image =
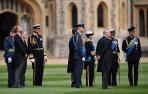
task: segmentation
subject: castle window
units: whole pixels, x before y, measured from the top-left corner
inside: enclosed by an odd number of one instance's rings
[[[141,10],[139,12],[139,32],[140,36],[145,36],[145,19],[144,12],[145,11]]]

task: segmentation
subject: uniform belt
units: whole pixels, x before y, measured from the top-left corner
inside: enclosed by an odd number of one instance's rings
[[[16,50],[14,49],[9,49],[9,52],[14,52]]]
[[[113,51],[113,54],[118,54],[118,52]]]
[[[35,50],[43,50],[43,48],[35,48],[37,49],[32,49]]]

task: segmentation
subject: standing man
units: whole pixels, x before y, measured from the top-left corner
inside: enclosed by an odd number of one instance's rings
[[[28,38],[28,52],[30,56],[30,59],[32,63],[33,73],[33,85],[36,86],[42,86],[43,73],[44,69],[44,62],[45,64],[44,59],[45,56],[44,51],[43,44],[43,40],[40,30],[40,24],[36,24],[32,26],[33,30],[33,31],[32,35]]]
[[[4,48],[5,54],[4,54],[6,65],[7,63],[8,77],[8,87],[11,88],[14,86],[15,81],[15,77],[14,73],[15,75],[14,61],[13,57],[14,57],[15,46],[14,41],[14,36],[17,34],[12,31],[14,30],[11,30],[8,37],[5,38],[4,43]]]
[[[105,29],[107,30],[104,30],[103,34],[105,35],[98,41],[96,51],[96,55],[98,59],[98,66],[97,71],[103,72],[102,73],[102,89],[107,89],[108,81],[109,73],[112,62],[112,56],[111,41],[111,31],[109,29]]]
[[[22,64],[24,63],[24,59],[27,55],[27,48],[28,47],[24,46],[24,43],[22,39],[22,34],[23,30],[22,32],[22,27],[18,25],[16,25],[16,27],[15,25],[13,29],[14,31],[15,33],[16,31],[16,36],[14,37],[15,45],[14,59],[15,65],[15,87],[17,88],[24,87],[22,83],[21,84],[22,77],[21,79],[22,73]]]
[[[82,34],[84,31],[84,27],[85,29],[84,24],[77,24],[76,26],[77,32],[76,30],[76,35],[74,36],[74,40],[75,48],[76,48],[74,53],[74,57],[73,58],[75,62],[74,77],[75,87],[78,88],[82,88],[82,81],[81,80],[83,67],[83,63],[85,60],[85,49],[84,44],[82,38]]]
[[[74,77],[74,73],[75,65],[74,67],[75,62],[73,58],[74,56],[75,48],[76,50],[74,43],[74,38],[76,30],[76,28],[73,28],[72,31],[72,37],[70,38],[69,45],[69,55],[68,60],[67,73],[71,73],[71,81],[70,85],[71,87],[75,87]]]
[[[118,40],[116,39],[115,38],[115,32],[116,34],[115,29],[112,29],[111,32],[112,45],[111,46],[113,52],[112,55],[113,57],[111,66],[109,74],[108,83],[109,86],[117,86],[117,74],[119,66],[119,61],[118,63],[119,59],[119,54],[120,52],[118,44]]]
[[[21,82],[21,86],[25,87],[26,86],[25,83],[25,76],[27,65],[27,42],[26,44],[27,36],[27,32],[22,32],[21,36],[23,43],[23,45],[26,51],[26,54],[22,60],[22,62],[20,66],[21,68],[21,78],[20,76],[21,79],[20,84]]]
[[[132,86],[137,86],[138,84],[138,67],[141,56],[141,48],[140,39],[136,36],[135,35],[135,27],[131,26],[128,30],[129,34],[129,36],[125,38],[125,39],[122,44],[122,49],[126,54],[126,60],[128,63],[128,73],[129,85]],[[134,68],[134,72],[133,74],[133,70]]]
[[[86,69],[86,86],[89,87],[93,87],[94,77],[94,73],[95,59],[94,60],[95,53],[95,49],[92,39],[93,41],[93,37],[94,33],[91,31],[87,31],[86,34],[87,39],[85,43],[86,55],[86,60],[84,65],[84,69]]]

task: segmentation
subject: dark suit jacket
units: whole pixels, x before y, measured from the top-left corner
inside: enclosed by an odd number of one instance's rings
[[[22,64],[22,60],[26,57],[25,56],[27,53],[27,46],[23,41],[21,37],[17,34],[16,35],[14,38],[15,44],[14,60],[16,67],[20,65],[21,62]]]
[[[73,57],[74,59],[74,55],[75,47],[73,41],[74,36],[72,36],[69,42],[69,54],[68,61],[67,72],[69,73],[73,72],[75,68],[74,64],[74,60]]]
[[[97,71],[101,71],[102,72],[106,70],[109,70],[111,66],[112,62],[112,54],[111,43],[111,39],[110,41],[107,37],[103,36],[98,42],[96,50],[96,54],[100,56],[101,58],[98,62],[98,66]]]

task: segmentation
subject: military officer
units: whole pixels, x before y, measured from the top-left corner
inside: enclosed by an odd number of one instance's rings
[[[6,65],[7,63],[8,77],[8,87],[11,88],[14,86],[15,78],[15,74],[14,76],[15,72],[14,63],[13,57],[14,57],[15,46],[14,41],[14,37],[16,34],[17,33],[13,32],[13,30],[11,30],[8,37],[5,38],[4,43],[4,48],[5,54],[4,54]]]
[[[93,38],[94,33],[91,31],[87,31],[86,34],[87,39],[85,43],[86,55],[86,60],[84,64],[84,69],[86,69],[86,86],[88,87],[92,87],[93,85],[94,76],[94,72],[95,58],[94,60],[95,52],[95,48],[92,40]]]
[[[32,63],[33,73],[33,85],[37,86],[41,86],[42,84],[43,75],[45,59],[47,59],[44,53],[43,43],[43,39],[40,31],[40,24],[36,24],[32,26],[33,30],[33,32],[29,38],[28,39],[28,51],[29,57]]]
[[[108,78],[110,69],[112,62],[112,56],[111,41],[111,33],[109,29],[106,29],[103,31],[104,35],[101,39],[100,38],[97,44],[96,53],[96,54],[98,61],[98,66],[97,70],[98,72],[102,72],[102,89],[107,89],[108,87],[107,88],[108,82]]]
[[[135,28],[136,27],[132,26],[128,29],[129,35],[129,36],[125,38],[122,44],[122,49],[126,54],[126,60],[128,63],[128,73],[129,85],[132,86],[137,86],[138,84],[138,67],[141,56],[141,49],[140,38],[139,40],[138,36],[135,35]],[[134,72],[133,74],[133,70],[134,68]]]
[[[73,41],[75,46],[74,57],[73,58],[75,62],[74,77],[75,87],[78,88],[82,88],[82,81],[81,80],[83,67],[83,63],[85,60],[85,49],[84,44],[82,38],[82,34],[84,31],[84,27],[85,29],[84,24],[77,24],[76,27],[76,33],[75,31],[76,35],[74,37],[74,41]]]
[[[111,35],[112,43],[111,47],[113,52],[112,57],[113,55],[113,59],[111,60],[113,60],[111,66],[108,80],[108,85],[111,86],[117,86],[117,79],[116,81],[117,75],[119,64],[118,60],[119,62],[119,54],[120,52],[118,44],[118,40],[116,39],[115,38],[115,32],[116,34],[115,29],[111,29],[110,32],[111,30]]]

